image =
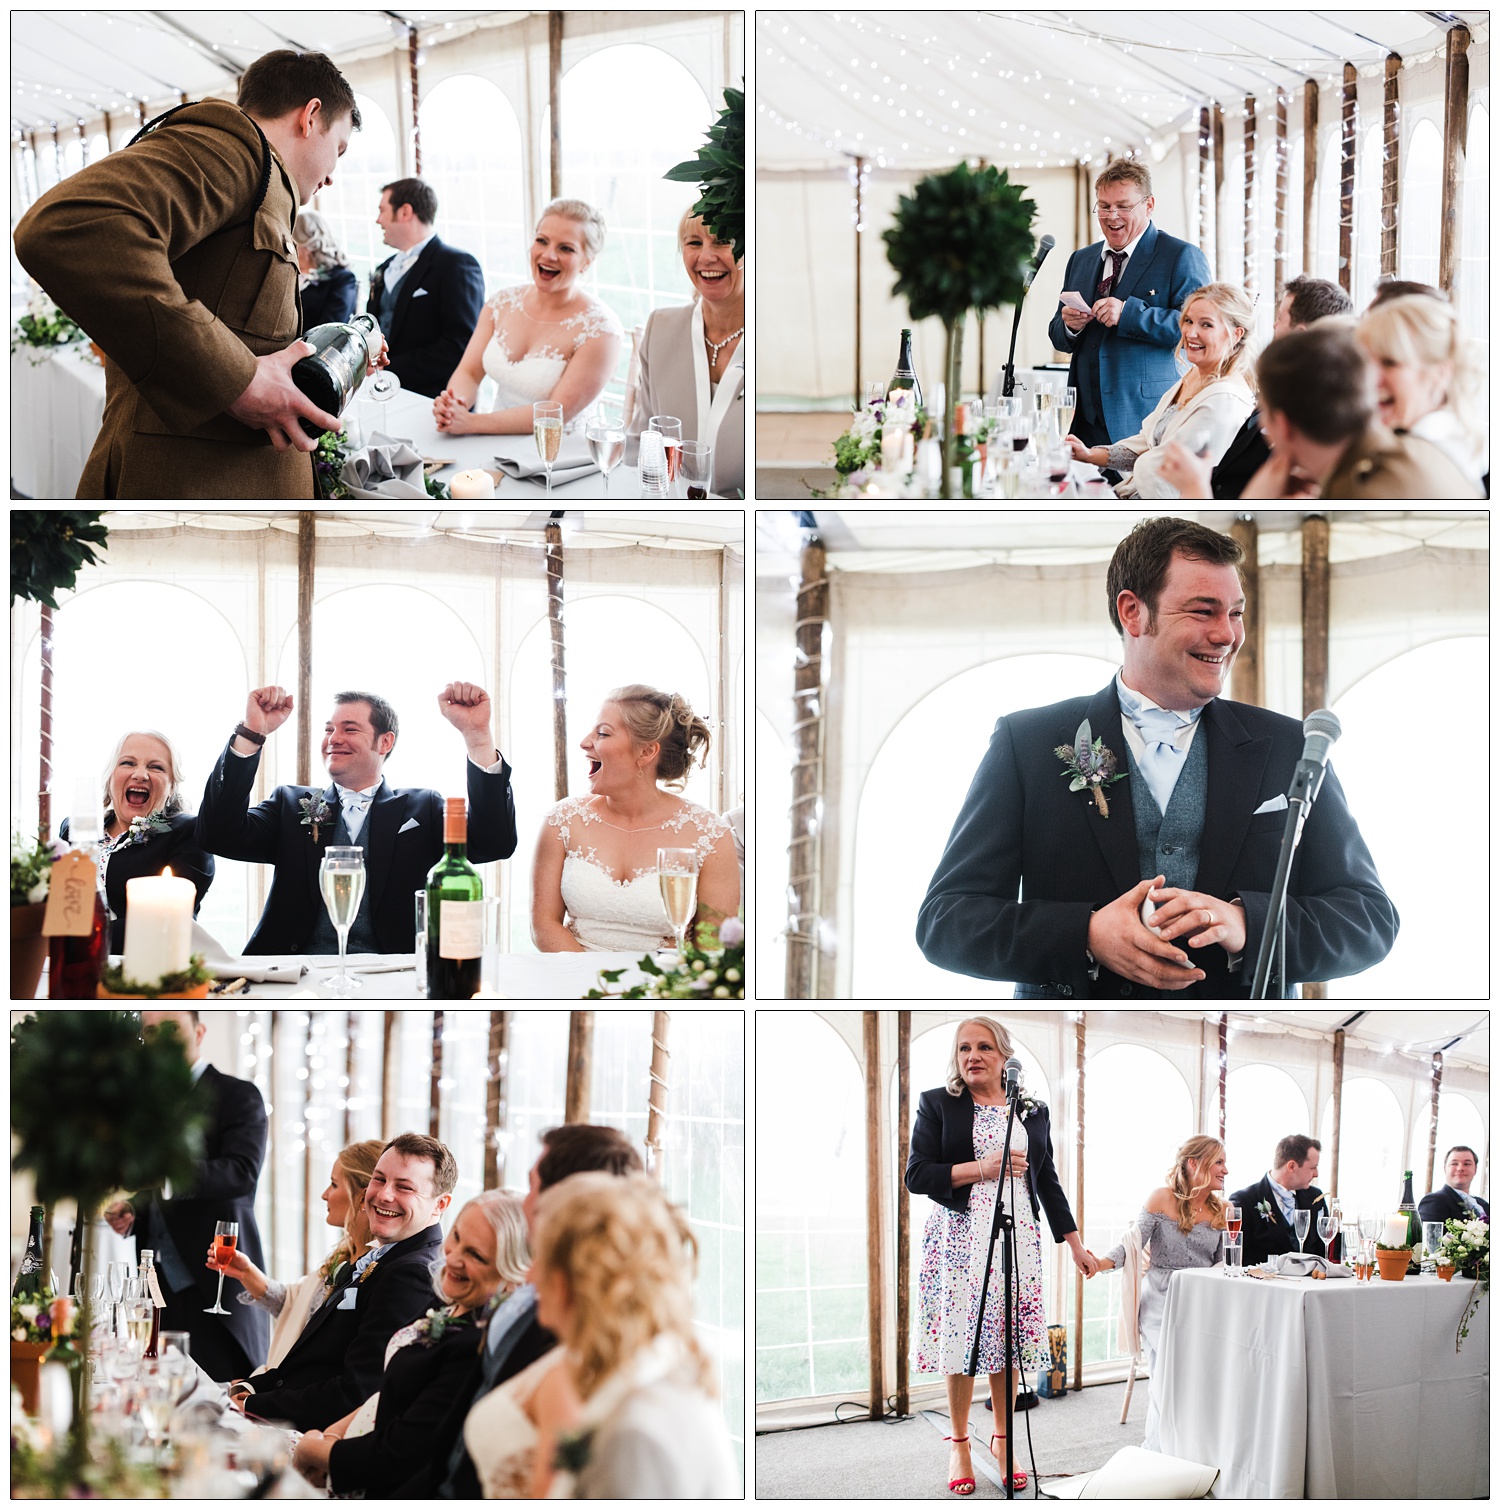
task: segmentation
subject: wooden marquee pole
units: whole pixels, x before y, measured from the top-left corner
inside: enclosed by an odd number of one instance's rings
[[[660,1183],[664,1183],[664,1140],[670,1084],[668,1079],[670,1055],[669,1047],[670,1013],[666,1011],[654,1011],[652,1027],[652,1053],[649,1072],[647,1129],[646,1133],[647,1169]]]
[[[1340,1028],[1335,1031],[1333,1053],[1333,1106],[1332,1131],[1328,1177],[1330,1198],[1337,1196],[1339,1191],[1339,1168],[1341,1145],[1341,1125],[1345,1054],[1345,1030]]]
[[[910,1065],[911,1011],[901,1009],[897,1014],[897,1121],[898,1155],[896,1195],[896,1266],[895,1415],[899,1418],[910,1414],[909,1373],[910,1291],[910,1193],[904,1184],[904,1174],[910,1150]]]
[[[1243,244],[1244,287],[1253,302],[1260,291],[1261,281],[1257,258],[1256,193],[1258,170],[1256,155],[1258,129],[1255,97],[1247,94],[1244,99],[1244,119],[1243,140],[1245,166]]]
[[[1340,121],[1341,139],[1339,219],[1339,258],[1338,279],[1346,293],[1353,293],[1353,254],[1354,192],[1358,113],[1357,90],[1357,70],[1352,63],[1344,63],[1343,90]]]
[[[1441,1051],[1433,1053],[1432,1060],[1430,1118],[1425,1189],[1429,1191],[1435,1189],[1434,1183],[1436,1168],[1435,1162],[1438,1133],[1439,1101],[1444,1065]]]
[[[501,1152],[500,1134],[508,1126],[508,1089],[510,1012],[501,1010],[489,1012],[486,1090],[486,1125],[483,1188],[487,1190],[502,1188],[505,1175],[505,1164]]]
[[[870,1010],[862,1012],[865,1092],[867,1279],[868,1285],[869,1419],[878,1420],[884,1417],[884,1248],[881,1218],[882,1159],[880,1141],[880,1087],[881,1081],[879,1012]]]
[[[790,825],[787,946],[785,964],[785,993],[788,1000],[817,998],[821,900],[819,824],[817,810],[822,794],[823,764],[823,646],[828,614],[828,588],[825,549],[816,534],[809,534],[802,552],[800,581],[798,588],[794,679],[793,784]]]
[[[1279,301],[1285,281],[1286,245],[1286,220],[1289,155],[1287,141],[1288,117],[1288,98],[1285,90],[1278,86],[1275,97],[1274,180],[1274,262],[1271,295],[1273,301]]]
[[[422,163],[419,116],[419,43],[418,28],[414,23],[408,22],[408,64],[412,119],[411,135],[413,175],[421,177]]]
[[[51,837],[51,788],[52,784],[54,611],[47,604],[41,604],[40,610],[39,650],[40,658],[40,750],[38,812],[39,839],[45,844]]]
[[[864,408],[862,353],[862,258],[864,165],[867,159],[857,155],[853,157],[854,171],[854,367],[855,374],[854,403],[856,408]]]
[[[394,1121],[397,1099],[397,1069],[395,1052],[398,1030],[398,1013],[394,1010],[386,1010],[383,1015],[381,1126],[381,1138],[388,1140],[394,1135]]]
[[[563,801],[568,795],[566,709],[566,675],[564,609],[564,561],[560,524],[554,520],[545,526],[547,584],[553,703],[554,800]]]
[[[431,1063],[429,1075],[429,1136],[435,1139],[440,1138],[442,1095],[441,1087],[444,1049],[445,1012],[441,1009],[434,1009],[432,1016],[431,1039]]]
[[[1227,1134],[1227,1053],[1228,1019],[1228,1012],[1220,1012],[1218,1023],[1218,1079],[1217,1088],[1219,1141],[1223,1143]]]
[[[1399,277],[1400,205],[1400,114],[1399,91],[1402,60],[1399,54],[1389,53],[1385,61],[1384,78],[1383,154],[1380,270],[1382,276]]]
[[[1315,232],[1315,197],[1317,158],[1317,139],[1319,104],[1319,87],[1315,80],[1308,80],[1304,87],[1302,162],[1303,239],[1301,272],[1310,274],[1314,264]]]
[[[569,1031],[565,1098],[564,1123],[571,1124],[587,1122],[590,1114],[591,1094],[591,1065],[594,1018],[594,1011],[571,1011],[569,1015]]]
[[[1076,1191],[1075,1218],[1080,1234],[1084,1231],[1085,1199],[1084,1135],[1085,1121],[1086,1012],[1079,1010],[1075,1028],[1077,1093],[1076,1098],[1077,1111],[1076,1120]],[[1074,1367],[1073,1389],[1082,1390],[1084,1276],[1081,1270],[1075,1270]]]
[[[346,1047],[345,1088],[343,1114],[343,1146],[348,1146],[353,1140],[353,1104],[356,1098],[357,1060],[357,1044],[356,1027],[359,1015],[352,1009],[346,1012]]]
[[[1302,520],[1302,613],[1303,717],[1326,706],[1328,690],[1329,607],[1330,575],[1329,569],[1330,525],[1327,516],[1309,515]],[[1327,989],[1324,983],[1303,983],[1302,999],[1326,999]]]
[[[562,68],[562,52],[564,29],[564,12],[555,10],[548,12],[548,50],[549,62],[548,81],[550,116],[550,197],[556,199],[563,194],[562,151],[562,138],[560,116],[560,99]]]
[[[1447,35],[1444,108],[1444,161],[1439,260],[1439,286],[1452,294],[1459,265],[1463,184],[1466,162],[1469,84],[1468,49],[1472,35],[1464,24],[1450,26]]]
[[[296,695],[297,735],[297,782],[301,785],[310,785],[312,745],[311,727],[312,626],[316,541],[316,513],[310,510],[298,512],[298,675]]]
[[[1236,516],[1231,524],[1230,533],[1245,553],[1240,570],[1245,596],[1245,639],[1233,663],[1232,682],[1235,700],[1259,706],[1264,706],[1264,654],[1265,630],[1258,556],[1258,523],[1253,513]]]

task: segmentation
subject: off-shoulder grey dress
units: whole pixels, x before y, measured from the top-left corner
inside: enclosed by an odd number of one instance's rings
[[[1167,1290],[1172,1274],[1178,1270],[1193,1267],[1210,1267],[1222,1260],[1224,1231],[1205,1223],[1198,1223],[1187,1233],[1181,1232],[1176,1220],[1143,1209],[1135,1220],[1143,1243],[1150,1250],[1150,1267],[1142,1277],[1138,1315],[1141,1338],[1146,1349],[1148,1367],[1154,1369]],[[1117,1268],[1123,1265],[1125,1249],[1122,1242],[1107,1255]]]

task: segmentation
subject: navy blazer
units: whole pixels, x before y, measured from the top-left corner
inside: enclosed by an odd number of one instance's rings
[[[1424,1195],[1418,1203],[1418,1215],[1421,1222],[1457,1220],[1462,1221],[1472,1219],[1472,1214],[1463,1203],[1457,1191],[1445,1184],[1438,1190]],[[1481,1207],[1487,1218],[1489,1213],[1489,1203],[1471,1192],[1471,1196]]]
[[[951,1177],[953,1165],[976,1160],[973,1137],[974,1100],[967,1087],[955,1098],[944,1086],[921,1093],[905,1176],[905,1187],[914,1194],[926,1195],[951,1210],[966,1213],[972,1186],[953,1187]],[[1045,1104],[1037,1102],[1036,1109],[1023,1120],[1019,1112],[1011,1147],[1017,1147],[1024,1130],[1028,1163],[1026,1182],[1037,1221],[1045,1208],[1055,1242],[1078,1230],[1056,1172],[1051,1142],[1049,1113]]]
[[[358,278],[351,268],[335,265],[322,270],[321,274],[302,289],[303,333],[323,323],[348,323],[355,314],[358,296]]]
[[[398,1243],[365,1270],[358,1280],[349,1277],[313,1312],[282,1362],[251,1380],[255,1393],[244,1402],[247,1413],[263,1420],[288,1423],[300,1430],[322,1429],[356,1408],[381,1387],[387,1345],[394,1333],[439,1304],[432,1287],[431,1264],[442,1253],[442,1225],[435,1223]]]
[[[1298,1251],[1324,1256],[1325,1248],[1317,1233],[1317,1216],[1324,1194],[1314,1185],[1293,1193],[1295,1210],[1312,1210],[1307,1236],[1299,1250],[1294,1231],[1284,1217],[1267,1173],[1255,1185],[1233,1193],[1228,1200],[1241,1208],[1244,1263],[1248,1266],[1264,1263],[1268,1257]],[[1271,1212],[1269,1220],[1258,1209],[1263,1201]]]
[[[318,881],[319,864],[337,823],[337,787],[279,786],[266,802],[247,808],[260,753],[240,758],[226,745],[207,783],[197,823],[198,843],[224,858],[275,865],[275,874],[263,916],[246,945],[243,954],[295,954],[301,951],[323,907]],[[383,779],[358,837],[365,854],[370,918],[381,954],[411,951],[415,936],[414,894],[443,854],[443,795],[429,789],[393,789]],[[468,858],[476,865],[512,856],[517,842],[510,766],[490,775],[466,757],[468,798]],[[335,813],[314,842],[300,800],[321,795]]]
[[[389,365],[406,389],[433,398],[443,391],[460,362],[477,325],[484,301],[484,280],[479,263],[471,254],[449,246],[433,235],[399,284],[389,330],[384,331],[389,347]],[[378,317],[377,308],[394,255],[378,266],[372,276],[366,311]]]
[[[1002,717],[970,789],[920,910],[916,939],[928,959],[942,968],[977,977],[1031,984],[1059,997],[1235,998],[1248,996],[1287,814],[1258,808],[1286,792],[1305,740],[1298,721],[1255,706],[1215,699],[1204,707],[1198,739],[1208,739],[1208,794],[1195,890],[1226,900],[1240,899],[1246,911],[1247,944],[1237,973],[1220,945],[1194,950],[1177,941],[1206,978],[1176,992],[1156,991],[1103,970],[1092,980],[1086,949],[1090,916],[1142,880],[1129,778],[1109,787],[1107,820],[1084,792],[1071,792],[1055,747],[1072,744],[1083,718],[1125,769],[1127,755],[1114,679],[1096,694]],[[1304,831],[1291,874],[1287,914],[1286,983],[1328,980],[1361,972],[1387,956],[1400,925],[1331,766]]]
[[[166,820],[169,826],[166,832],[151,833],[149,837],[112,853],[106,871],[106,902],[111,915],[110,953],[123,954],[127,899],[125,882],[136,877],[160,875],[169,865],[174,876],[191,879],[195,886],[194,918],[196,918],[215,874],[215,860],[199,846],[196,836],[196,815],[181,811]],[[59,839],[68,839],[69,821],[64,819],[59,829]]]
[[[1258,409],[1248,416],[1211,473],[1211,491],[1215,499],[1239,499],[1258,470],[1270,457],[1270,447],[1261,432]]]

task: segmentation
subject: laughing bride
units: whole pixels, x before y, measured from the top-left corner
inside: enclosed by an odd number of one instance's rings
[[[543,210],[530,251],[531,285],[500,290],[484,305],[461,362],[432,406],[437,427],[451,434],[531,434],[534,402],[551,399],[563,405],[565,425],[574,429],[595,404],[618,363],[623,326],[613,311],[579,287],[579,279],[600,254],[605,225],[597,210],[582,200],[555,199]],[[485,413],[472,412],[482,381],[488,375],[497,387],[493,408]]]
[[[532,934],[538,951],[650,951],[674,946],[673,934],[660,893],[656,861],[658,847],[694,848],[700,861],[694,926],[736,914],[739,904],[738,868],[730,826],[723,818],[662,788],[683,786],[694,761],[706,757],[711,731],[681,696],[633,684],[611,692],[581,746],[589,760],[589,797],[568,797],[548,814],[539,836],[533,869]]]

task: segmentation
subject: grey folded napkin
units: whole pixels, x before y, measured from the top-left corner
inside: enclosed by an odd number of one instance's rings
[[[352,499],[427,499],[422,458],[409,441],[391,438],[379,432],[373,432],[367,445],[348,454],[340,479]]]
[[[1298,1253],[1289,1253],[1269,1257],[1265,1265],[1284,1277],[1305,1278],[1319,1271],[1327,1278],[1354,1278],[1353,1270],[1336,1263],[1330,1264],[1327,1260],[1314,1254]]]
[[[194,921],[191,953],[204,955],[205,968],[222,981],[242,978],[254,983],[277,982],[295,982],[311,968],[305,956],[234,956],[224,949],[200,924]]]
[[[565,432],[558,456],[553,466],[553,484],[560,485],[575,481],[599,472],[588,451],[585,435]],[[546,467],[539,456],[521,457],[495,457],[495,463],[507,476],[519,480],[536,480],[545,478]]]

